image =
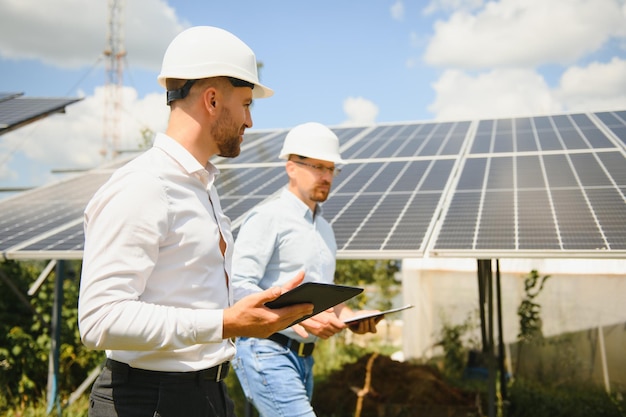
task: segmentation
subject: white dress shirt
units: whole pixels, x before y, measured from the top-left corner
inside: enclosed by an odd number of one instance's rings
[[[279,197],[257,206],[249,212],[240,228],[235,245],[233,260],[233,270],[232,283],[235,299],[238,300],[249,294],[284,284],[300,271],[305,271],[304,282],[333,283],[336,263],[336,254],[337,248],[334,233],[331,226],[321,215],[321,206],[317,206],[315,216],[307,205],[285,187]],[[289,337],[306,342],[316,341],[316,337],[312,335],[305,339],[289,328],[281,332]]]
[[[232,304],[232,293],[227,281],[231,273],[233,242],[229,219],[223,214],[213,182],[219,172],[210,162],[204,167],[180,144],[164,134],[158,134],[152,148],[116,171],[107,183],[98,190],[86,207],[84,220],[85,244],[79,300],[79,326],[83,342],[90,348],[105,349],[108,357],[137,368],[174,372],[192,371],[211,367],[233,358],[235,350],[232,340],[223,340],[223,309]],[[226,244],[225,255],[220,250],[220,233]]]

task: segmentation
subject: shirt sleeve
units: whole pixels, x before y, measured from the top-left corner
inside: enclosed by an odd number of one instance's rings
[[[96,194],[85,210],[85,245],[79,302],[79,326],[83,343],[89,348],[116,350],[175,350],[199,343],[222,341],[222,310],[209,311],[147,303],[140,299],[159,256],[159,246],[163,237],[167,235],[169,225],[168,198],[159,179],[144,173],[133,172],[110,182]]]
[[[241,226],[234,245],[233,262],[233,291],[235,302],[248,295],[265,289],[260,287],[260,282],[264,278],[267,266],[272,257],[278,237],[277,224],[275,217],[261,211],[252,211],[244,221]]]

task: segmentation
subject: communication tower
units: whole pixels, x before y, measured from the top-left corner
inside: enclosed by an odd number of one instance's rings
[[[101,151],[103,158],[113,158],[118,154],[120,146],[121,129],[120,118],[122,107],[122,99],[123,65],[126,54],[124,43],[123,14],[124,4],[124,0],[108,0],[108,19],[107,42],[104,52],[104,56],[106,60],[106,65],[105,104],[103,126],[103,143]]]

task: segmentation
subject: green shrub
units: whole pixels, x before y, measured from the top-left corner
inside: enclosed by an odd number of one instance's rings
[[[624,417],[623,409],[625,404],[623,400],[617,400],[609,395],[601,388],[595,385],[576,384],[553,386],[547,386],[523,380],[517,380],[511,386],[509,392],[509,407],[507,417],[552,417],[557,416],[580,417]]]

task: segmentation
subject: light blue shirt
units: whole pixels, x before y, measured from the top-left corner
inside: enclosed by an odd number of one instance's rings
[[[334,233],[330,225],[321,215],[321,207],[318,205],[315,216],[308,206],[285,187],[279,196],[252,209],[246,217],[240,228],[234,247],[232,267],[232,279],[234,298],[238,300],[251,293],[258,292],[274,286],[279,286],[290,280],[300,271],[306,272],[304,282],[333,283],[337,249]],[[282,332],[288,336],[301,341],[312,341],[316,338],[312,336],[304,340],[289,328]]]

